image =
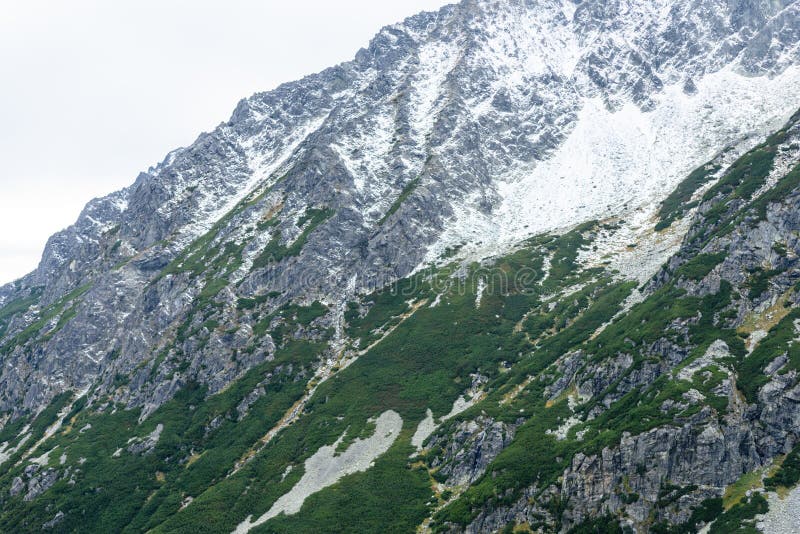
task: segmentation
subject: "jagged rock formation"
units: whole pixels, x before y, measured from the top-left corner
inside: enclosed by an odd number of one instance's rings
[[[799,434],[797,367],[800,194],[798,190],[800,79],[800,4],[795,1],[696,0],[690,1],[467,0],[383,29],[353,61],[241,101],[229,120],[142,174],[126,189],[88,204],[75,225],[51,238],[36,272],[0,289],[0,409],[3,413],[0,530],[71,529],[231,531],[249,516],[261,517],[302,478],[304,461],[341,436],[344,445],[371,435],[368,421],[391,409],[403,418],[401,435],[373,466],[313,495],[294,517],[271,516],[265,527],[280,531],[325,530],[326,511],[346,506],[360,511],[341,521],[345,531],[376,529],[380,507],[403,501],[391,523],[399,530],[490,531],[513,526],[557,532],[593,522],[661,532],[727,520],[716,502],[731,484],[793,450]],[[419,452],[411,444],[412,433],[429,412],[440,424]]]
[[[718,182],[705,192],[681,248],[651,281],[643,307],[650,301],[665,303],[664,294],[716,301],[722,308],[691,311],[664,324],[663,333],[652,332],[655,341],[625,339],[626,353],[614,352],[597,342],[592,349],[566,355],[556,364],[561,376],[548,390],[551,400],[573,388],[586,402],[583,407],[584,416],[573,419],[579,442],[595,420],[637,399],[640,407],[646,398],[655,396],[655,415],[667,415],[669,420],[658,424],[644,422],[642,433],[623,432],[617,444],[589,454],[577,452],[564,470],[559,485],[548,490],[568,504],[561,519],[569,526],[607,515],[620,516],[639,532],[660,522],[693,526],[692,511],[708,498],[721,497],[725,489],[746,474],[768,465],[798,444],[798,374],[791,362],[800,335],[798,246],[800,186],[800,112],[787,126],[724,172]],[[542,511],[540,502],[530,506],[531,497],[543,489],[535,486],[525,490],[517,503],[479,514],[466,530],[475,532],[497,529],[509,523],[531,524]],[[454,455],[445,447],[445,462],[457,466],[464,451]],[[668,399],[661,396],[673,387],[672,380],[702,389],[677,388]],[[661,322],[644,311],[645,321]],[[449,438],[458,444],[461,440],[457,432]],[[598,352],[608,358],[597,362]],[[739,338],[727,337],[735,330]],[[632,320],[623,317],[620,326]],[[722,338],[728,338],[735,351]]]
[[[79,388],[118,373],[125,374],[152,358],[165,330],[185,319],[208,277],[224,277],[232,292],[244,297],[277,292],[276,306],[291,298],[308,303],[316,298],[335,306],[354,292],[379,288],[462,242],[485,256],[488,241],[508,247],[529,235],[646,205],[719,150],[778,125],[798,104],[797,4],[793,2],[664,2],[658,5],[620,2],[466,2],[384,29],[354,61],[241,102],[229,121],[139,176],[131,187],[89,204],[76,225],[50,239],[38,270],[1,293],[7,302],[42,287],[37,304],[43,311],[79,287],[88,291],[75,307],[75,318],[34,347],[8,343],[3,350],[14,362],[1,377],[5,409],[36,409],[65,387]],[[190,374],[218,390],[263,356],[231,366],[237,338],[222,341],[222,355],[202,357],[209,373],[192,368]],[[165,269],[200,235],[222,262],[238,255],[236,262],[163,275]],[[131,392],[130,405],[163,403],[177,388],[163,383],[156,390]],[[578,166],[560,164],[577,150],[588,151]],[[10,332],[24,329],[30,321],[17,320]],[[323,210],[309,219],[308,210]]]

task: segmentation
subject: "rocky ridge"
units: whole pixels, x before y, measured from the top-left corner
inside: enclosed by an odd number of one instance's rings
[[[215,531],[231,530],[248,516],[259,517],[302,477],[300,465],[324,445],[368,435],[369,421],[386,410],[397,410],[405,423],[397,442],[368,470],[342,483],[394,473],[393,489],[416,495],[402,520],[431,529],[476,532],[511,527],[562,531],[598,520],[642,531],[708,523],[727,488],[793,450],[797,437],[795,335],[800,139],[795,112],[800,106],[800,5],[792,1],[695,0],[691,2],[467,0],[383,29],[353,61],[241,101],[229,120],[142,174],[127,189],[89,203],[75,225],[51,238],[37,271],[0,289],[0,400],[6,493],[0,528],[73,528],[82,521],[72,513],[81,499],[97,499],[97,510],[110,506],[101,492],[88,498],[84,484],[143,499],[116,527],[170,531],[203,521],[217,504]],[[428,409],[442,423],[420,451],[404,450]],[[302,507],[297,517],[271,518],[271,526],[320,529],[316,514]],[[43,455],[41,471],[27,458],[61,447],[64,462]],[[136,490],[106,476],[124,465]],[[450,407],[465,394],[471,398],[456,415]],[[324,512],[335,492],[316,495]],[[272,480],[266,489],[241,480]]]

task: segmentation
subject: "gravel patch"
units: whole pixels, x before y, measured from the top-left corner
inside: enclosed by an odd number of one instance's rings
[[[757,527],[763,532],[767,534],[800,534],[800,487],[795,487],[785,498],[781,499],[776,493],[770,493],[766,495],[769,505],[769,510],[764,516],[760,517],[757,523]]]

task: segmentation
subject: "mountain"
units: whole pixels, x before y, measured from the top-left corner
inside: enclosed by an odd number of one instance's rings
[[[0,289],[0,466],[0,531],[185,532],[496,532],[692,532],[712,521],[711,532],[732,532],[759,522],[775,533],[794,519],[778,494],[800,499],[794,488],[800,478],[800,352],[800,2],[787,0],[463,1],[383,29],[354,60],[240,102],[229,120],[139,175],[131,187],[89,203],[75,225],[51,237],[36,271]]]

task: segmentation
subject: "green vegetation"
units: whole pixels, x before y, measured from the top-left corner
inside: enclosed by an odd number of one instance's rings
[[[736,482],[728,486],[723,497],[723,504],[725,509],[729,509],[746,498],[747,494],[762,487],[762,483],[763,469],[757,470],[743,474]]]
[[[779,180],[777,184],[766,192],[753,203],[751,210],[756,216],[758,220],[765,220],[767,207],[769,204],[783,202],[791,191],[796,191],[800,185],[800,165],[798,165],[783,177]]]
[[[750,289],[747,296],[752,300],[759,298],[768,288],[770,279],[784,271],[781,270],[766,270],[762,268],[758,268],[752,272],[747,283]]]
[[[302,228],[301,234],[288,246],[281,244],[280,234],[275,235],[267,244],[260,254],[255,258],[252,268],[255,269],[262,268],[272,263],[276,263],[288,257],[297,256],[305,245],[311,233],[320,225],[334,215],[334,211],[328,208],[320,209],[312,209],[307,210],[305,214],[298,220],[298,226]]]
[[[715,393],[733,367],[738,373],[737,383],[750,402],[766,379],[762,369],[781,353],[790,360],[781,372],[800,368],[800,345],[794,344],[796,309],[778,319],[767,337],[748,355],[741,335],[729,327],[742,291],[723,280],[717,293],[694,298],[676,287],[674,280],[702,280],[727,254],[698,254],[676,270],[671,281],[616,318],[635,286],[601,269],[582,270],[577,259],[581,249],[591,246],[599,224],[592,221],[563,235],[538,237],[490,266],[473,264],[453,276],[460,265],[431,268],[347,305],[345,355],[361,354],[323,381],[313,378],[320,358],[337,358],[330,346],[326,304],[316,301],[307,306],[283,302],[277,293],[237,299],[235,313],[215,297],[229,284],[229,275],[241,266],[242,244],[217,244],[220,225],[198,240],[167,271],[194,273],[198,297],[174,338],[146,363],[154,372],[164,362],[180,370],[215,330],[220,335],[236,331],[243,317],[253,324],[253,339],[235,355],[261,356],[268,333],[279,347],[274,360],[264,361],[216,395],[188,380],[176,396],[140,424],[138,410],[126,410],[109,399],[73,408],[64,429],[45,442],[37,454],[57,448],[50,465],[71,471],[35,502],[8,497],[0,514],[0,531],[36,530],[59,509],[66,513],[62,529],[95,532],[230,532],[244,518],[263,514],[304,475],[304,462],[318,450],[344,436],[338,450],[373,431],[370,419],[391,408],[404,418],[400,437],[368,470],[348,476],[308,498],[299,514],[274,518],[255,532],[411,532],[432,514],[431,528],[439,533],[520,498],[540,499],[558,523],[569,504],[542,492],[558,481],[578,451],[590,455],[618,445],[624,433],[638,434],[660,426],[688,424],[707,406],[713,417],[725,417],[729,398]],[[469,488],[433,488],[432,481],[446,481],[442,446],[416,453],[409,440],[429,408],[438,420],[475,384],[481,384],[483,400],[441,425],[444,433],[479,415],[515,425],[515,437]],[[741,161],[708,192],[719,203],[710,214],[717,230],[738,221],[743,203],[723,204],[750,198],[763,181],[773,154],[773,139]],[[685,534],[717,518],[713,532],[750,532],[752,518],[767,504],[758,495],[736,502],[710,498],[694,508],[686,525],[652,524],[656,534]],[[298,219],[299,237],[284,245],[275,234],[253,264],[257,269],[299,254],[311,234],[335,213],[329,209],[310,209]],[[705,166],[688,177],[662,207],[660,224],[668,225],[684,215],[689,201],[719,168]],[[571,375],[598,366],[620,369],[593,398],[579,397]],[[693,364],[718,339],[728,344],[730,355],[678,380],[676,371]],[[800,452],[794,450],[767,483],[776,487],[796,484],[800,476]],[[572,533],[621,532],[620,514],[591,519],[571,529]],[[676,506],[699,488],[664,484],[657,506]],[[686,349],[684,360],[670,373],[657,347],[666,340]],[[164,428],[158,443],[149,454],[133,454],[126,449],[160,425]],[[748,291],[759,295],[777,273],[765,268],[751,273]],[[641,501],[627,477],[613,489],[625,506]],[[381,222],[385,222],[413,192],[420,179],[409,183]],[[0,476],[3,492],[25,467],[24,461]],[[287,413],[303,414],[270,438],[265,438]],[[72,299],[59,309],[59,325],[76,313]],[[0,311],[0,321],[26,309],[24,302]],[[266,215],[258,229],[274,233],[275,219]],[[0,432],[16,439],[22,419]],[[703,400],[687,400],[690,388],[703,393]],[[123,388],[128,379],[121,374],[113,384]],[[648,383],[631,387],[647,371]],[[64,467],[55,464],[61,453],[67,455]],[[550,267],[545,275],[543,257],[550,255]],[[477,300],[478,280],[485,289]],[[504,530],[524,529],[511,523]]]
[[[719,378],[716,373],[678,384],[663,376],[652,385],[651,392],[632,392],[593,421],[581,423],[561,442],[549,433],[571,414],[564,398],[546,407],[545,380],[534,380],[503,406],[497,401],[517,389],[527,376],[541,376],[562,354],[581,347],[595,358],[604,358],[660,338],[674,318],[703,317],[688,329],[699,354],[715,339],[727,339],[735,354],[744,354],[739,337],[714,325],[714,317],[730,303],[730,287],[723,284],[720,293],[698,300],[666,287],[597,334],[636,285],[568,270],[585,238],[577,233],[567,239],[548,243],[558,260],[544,287],[536,283],[542,277],[540,243],[499,260],[497,267],[512,280],[527,268],[534,274],[524,288],[506,287],[484,293],[480,308],[475,308],[475,279],[448,285],[450,271],[426,272],[348,306],[348,333],[365,347],[394,325],[396,329],[357,361],[321,385],[304,409],[305,415],[270,442],[235,474],[229,477],[237,461],[253,453],[253,447],[304,392],[306,382],[279,370],[284,362],[307,369],[326,345],[294,341],[285,334],[324,315],[328,309],[317,301],[308,306],[287,305],[261,318],[256,328],[268,328],[274,319],[280,319],[283,347],[274,362],[263,363],[224,392],[207,398],[204,388],[191,384],[139,426],[137,412],[84,409],[70,415],[72,431],[56,434],[42,449],[57,447],[66,453],[69,466],[86,457],[74,488],[61,481],[32,504],[14,499],[0,518],[0,529],[44,523],[55,509],[86,511],[68,515],[63,526],[91,531],[215,532],[232,530],[246,515],[261,515],[302,476],[304,460],[324,445],[333,443],[346,429],[349,440],[368,431],[368,419],[389,408],[399,412],[405,423],[399,440],[370,468],[308,498],[300,515],[278,517],[261,527],[260,532],[328,530],[409,532],[432,512],[429,469],[411,463],[409,438],[429,407],[437,417],[446,414],[477,372],[490,378],[488,400],[475,408],[506,422],[526,417],[513,442],[491,465],[485,476],[435,517],[434,529],[447,522],[466,523],[481,509],[511,502],[536,479],[544,486],[556,480],[578,450],[591,451],[618,442],[623,431],[640,432],[680,416],[657,410],[666,398],[678,399],[689,388],[713,389]],[[149,434],[158,422],[164,425],[163,437],[152,454],[136,457],[125,450],[128,439]],[[242,419],[235,410],[242,399],[270,375],[270,385]],[[578,281],[583,285],[567,298],[555,300],[551,308],[542,292]],[[575,532],[610,532],[619,525],[611,518],[601,518],[576,527]],[[255,313],[275,295],[238,300],[241,313]],[[212,278],[201,292],[201,300],[211,298],[226,282]],[[442,294],[437,307],[422,306],[410,315],[412,305]],[[712,513],[708,507],[699,507],[696,522]],[[16,468],[0,479],[3,486],[20,471]],[[573,439],[577,430],[586,430],[582,445]],[[504,361],[516,364],[506,373],[498,372]],[[470,277],[485,276],[479,266],[473,266]],[[393,516],[388,525],[384,511],[391,502]],[[687,270],[707,268],[710,257]],[[193,497],[192,504],[181,510],[184,497]],[[628,491],[624,499],[634,502],[637,496]],[[76,432],[90,421],[91,430]],[[530,344],[525,332],[537,334]],[[112,456],[121,447],[122,459]],[[211,317],[204,324],[217,327]]]
[[[237,308],[240,310],[250,310],[254,309],[263,304],[267,302],[271,299],[279,296],[279,294],[269,293],[270,294],[255,297],[251,298],[239,298],[237,304]]]
[[[689,520],[685,524],[671,526],[664,523],[655,524],[651,529],[651,534],[693,534],[698,531],[700,525],[707,524],[713,521],[723,513],[723,500],[720,498],[711,498],[705,500],[698,506],[693,509]]]
[[[286,309],[292,314],[298,323],[304,325],[309,325],[316,319],[323,316],[328,312],[328,308],[326,307],[318,301],[314,301],[309,307],[297,306],[291,306]]]
[[[69,466],[87,457],[74,488],[61,482],[32,504],[14,500],[0,519],[0,530],[43,523],[53,515],[47,510],[87,510],[81,515],[70,514],[63,525],[80,525],[87,531],[219,532],[232,530],[245,516],[262,514],[302,476],[305,459],[346,432],[348,441],[369,432],[369,419],[390,408],[400,413],[405,423],[400,438],[369,470],[343,478],[339,483],[310,497],[299,515],[277,517],[262,526],[260,532],[327,530],[340,531],[411,531],[432,512],[431,463],[441,450],[421,454],[422,464],[411,460],[410,436],[429,408],[438,417],[450,411],[453,402],[469,385],[475,372],[489,378],[487,400],[447,423],[452,426],[480,411],[503,422],[523,421],[512,443],[494,460],[484,476],[434,516],[433,529],[446,529],[445,523],[466,524],[482,510],[513,502],[536,481],[542,489],[557,481],[578,450],[591,454],[619,442],[623,432],[637,433],[690,416],[696,410],[661,412],[665,400],[678,400],[692,387],[707,394],[707,403],[720,413],[727,409],[727,400],[708,394],[722,381],[724,373],[714,366],[684,382],[662,375],[645,389],[631,391],[594,419],[581,421],[560,441],[550,432],[572,414],[564,396],[547,403],[546,388],[555,377],[553,363],[572,350],[584,349],[587,364],[625,353],[633,355],[632,372],[649,362],[637,350],[665,337],[677,340],[685,334],[670,329],[675,320],[693,319],[686,326],[693,349],[686,362],[700,356],[715,339],[724,339],[737,359],[745,355],[742,339],[717,323],[732,301],[732,288],[723,281],[718,294],[689,298],[669,284],[608,325],[636,284],[616,282],[598,271],[578,271],[577,252],[590,241],[593,223],[559,238],[533,240],[527,247],[499,260],[491,271],[474,264],[465,280],[451,279],[452,267],[426,271],[347,306],[347,334],[363,348],[379,340],[366,354],[322,384],[304,407],[304,416],[282,431],[258,453],[260,440],[305,391],[312,365],[327,345],[294,340],[294,332],[329,312],[320,301],[304,307],[288,303],[270,313],[259,312],[278,294],[238,299],[238,311],[259,318],[253,330],[256,338],[269,332],[281,348],[275,360],[258,366],[222,393],[207,398],[204,388],[192,383],[139,426],[137,412],[85,409],[74,413],[73,430],[92,422],[90,431],[58,433],[42,448],[66,451]],[[226,284],[225,278],[210,278],[200,293],[197,305],[208,308],[201,321],[188,321],[177,337],[188,340],[196,323],[209,330],[219,328],[213,298]],[[152,454],[136,457],[126,451],[128,439],[147,435],[159,422],[164,425],[163,437]],[[681,267],[684,277],[703,277],[723,256],[704,255]],[[497,271],[510,281],[527,275],[523,285],[491,283],[476,308],[476,279],[491,277]],[[575,532],[610,532],[618,525],[613,518],[601,518],[576,527]],[[265,379],[265,392],[242,418],[235,407]],[[694,512],[692,526],[719,512],[708,502]],[[542,284],[542,246],[553,255],[552,269]],[[234,465],[245,456],[253,458],[233,475]],[[633,504],[639,497],[627,489],[622,500]],[[592,400],[575,411],[581,416],[593,408]],[[17,469],[0,478],[0,486],[7,484]],[[393,517],[388,525],[384,510],[391,506]],[[417,304],[433,301],[439,295],[437,307]],[[185,497],[194,499],[188,507],[180,508]],[[111,505],[125,495],[126,506]],[[121,447],[123,461],[112,456]],[[308,215],[306,230],[316,216]],[[676,499],[674,490],[663,497]]]
[[[31,419],[30,417],[22,417],[10,424],[5,426],[0,433],[0,444],[7,441],[10,445],[19,444],[25,435],[29,435],[25,443],[30,447],[43,437],[47,429],[58,421],[58,414],[73,398],[73,392],[65,392],[56,396],[44,410]],[[20,461],[26,449],[22,446],[1,465],[6,469]],[[30,427],[23,433],[25,426],[29,423]],[[4,477],[0,477],[1,484]]]
[[[140,532],[156,526],[177,512],[183,495],[194,496],[227,477],[235,464],[278,420],[304,391],[305,382],[295,380],[292,373],[280,370],[289,362],[297,369],[308,369],[324,346],[305,342],[295,342],[277,353],[275,360],[256,367],[222,393],[207,398],[205,388],[190,383],[142,424],[137,424],[139,410],[80,408],[67,415],[68,426],[44,443],[37,453],[55,448],[66,455],[67,464],[75,468],[74,484],[62,479],[36,501],[25,502],[19,497],[6,502],[0,516],[0,530],[5,532],[35,530],[52,517],[57,509],[68,512],[61,527],[65,531],[100,532]],[[126,449],[131,438],[147,436],[159,424],[164,424],[161,438],[152,453],[141,455],[130,454]],[[40,414],[30,430],[40,437],[72,395],[65,395]],[[243,418],[235,408],[258,384],[266,380],[268,385],[263,396],[257,399]],[[0,477],[0,483],[5,487],[24,469],[24,464],[10,469]],[[213,529],[214,521],[206,523],[198,532],[219,531]]]
[[[177,257],[160,272],[156,280],[168,275],[184,272],[188,272],[198,276],[202,274],[206,269],[208,262],[213,256],[218,249],[211,249],[210,245],[218,235],[224,221],[228,222],[226,218],[223,218],[210,229],[209,231],[198,238],[190,245]]]
[[[722,168],[718,165],[710,162],[695,170],[683,181],[678,186],[662,203],[659,212],[659,221],[655,227],[656,232],[662,230],[671,226],[673,222],[683,217],[685,213],[696,207],[697,203],[690,200],[698,190],[712,179]]]
[[[763,369],[773,360],[781,354],[786,354],[788,358],[788,364],[780,371],[785,373],[793,369],[800,369],[800,344],[793,341],[797,335],[794,325],[794,321],[800,318],[800,308],[795,308],[776,325],[770,329],[766,338],[761,341],[750,355],[736,362],[736,367],[739,387],[749,402],[756,402],[758,390],[767,383],[768,377],[763,373]]]
[[[546,408],[544,393],[546,383],[541,381],[532,382],[513,402],[508,403],[501,410],[496,402],[522,383],[524,376],[537,376],[568,350],[587,341],[596,330],[616,312],[635,284],[607,284],[598,288],[591,305],[564,330],[543,341],[529,356],[520,360],[510,372],[497,380],[507,381],[492,394],[481,409],[502,420],[515,420],[521,413],[530,414],[530,419],[518,429],[514,440],[494,461],[485,475],[465,492],[460,499],[449,505],[436,516],[436,524],[450,523],[467,524],[482,507],[511,503],[516,499],[520,491],[537,479],[543,488],[560,475],[578,447],[574,440],[559,441],[546,432],[559,426],[559,422],[568,416],[566,400]]]
[[[225,269],[225,274],[229,274],[236,270],[242,263],[241,255],[246,243],[239,244],[232,242],[227,242],[221,250],[219,245],[211,246],[219,237],[223,229],[230,225],[236,216],[256,206],[267,194],[267,190],[243,200],[222,217],[204,234],[198,237],[161,271],[153,281],[156,282],[165,276],[180,273],[189,273],[196,277],[207,274],[209,270]],[[258,229],[263,229],[273,225],[275,221],[274,217],[270,217],[267,221],[258,224]]]
[[[764,479],[764,484],[767,489],[773,490],[777,488],[794,488],[800,481],[800,443],[793,448],[793,449],[786,457],[776,472],[770,477]]]
[[[703,197],[704,202],[712,202],[711,208],[704,212],[703,216],[707,226],[707,231],[695,236],[698,246],[706,243],[715,237],[726,235],[747,218],[753,224],[765,219],[767,206],[772,203],[783,201],[790,192],[800,186],[800,165],[781,178],[776,185],[754,200],[753,196],[765,183],[774,163],[777,147],[785,141],[789,127],[799,121],[796,114],[784,128],[771,136],[763,143],[740,158]]]
[[[77,312],[76,308],[77,300],[85,294],[91,287],[91,282],[73,290],[53,304],[39,312],[37,319],[20,332],[7,340],[5,344],[0,348],[0,354],[8,353],[16,346],[20,346],[37,337],[41,331],[46,326],[57,317],[60,317],[56,325],[45,334],[47,340],[60,330]],[[72,307],[65,312],[65,307],[72,302]]]
[[[617,519],[611,516],[604,516],[599,518],[587,520],[569,530],[567,534],[622,534],[625,532]]]
[[[718,293],[701,298],[684,296],[683,292],[668,285],[606,327],[598,336],[591,335],[612,316],[633,285],[618,286],[595,282],[549,309],[528,315],[525,326],[534,335],[545,335],[528,359],[520,360],[504,378],[507,382],[480,407],[493,416],[503,418],[503,413],[491,409],[493,398],[508,394],[523,382],[523,376],[539,376],[555,359],[571,350],[581,348],[596,362],[629,353],[635,358],[632,367],[608,389],[609,394],[631,373],[649,363],[636,348],[645,347],[664,337],[682,343],[683,334],[670,328],[675,320],[693,319],[686,327],[692,351],[686,361],[690,362],[704,353],[713,340],[722,339],[727,343],[735,358],[745,356],[744,344],[733,330],[720,327],[717,320],[732,303],[732,287],[724,280]],[[513,502],[521,488],[527,487],[535,480],[543,487],[556,480],[566,465],[554,460],[561,457],[566,462],[578,449],[587,454],[599,453],[602,448],[616,446],[624,432],[637,434],[661,425],[674,423],[697,412],[701,406],[690,407],[686,412],[660,410],[666,400],[680,401],[689,388],[696,387],[707,394],[706,403],[722,415],[727,409],[727,399],[710,393],[726,376],[718,369],[710,368],[707,374],[696,374],[692,382],[677,382],[669,375],[662,375],[646,388],[630,392],[594,419],[579,424],[569,431],[567,440],[557,441],[546,434],[546,430],[555,428],[566,415],[564,401],[546,407],[542,399],[545,383],[533,380],[510,404],[506,413],[512,416],[519,406],[533,415],[517,432],[514,442],[492,463],[486,475],[466,491],[461,498],[437,514],[436,524],[453,523],[464,525],[470,521],[478,511]],[[722,259],[724,255],[707,255],[688,265],[683,272],[684,276],[701,277]],[[695,519],[710,516],[714,510],[699,508]],[[579,408],[579,413],[589,413],[595,400]],[[584,436],[580,445],[573,438],[579,430]]]
[[[735,505],[728,510],[721,514],[711,526],[710,530],[710,534],[757,534],[761,531],[755,528],[755,523],[754,519],[757,515],[766,513],[768,510],[768,504],[765,498],[759,493],[754,493],[750,497]]]
[[[0,309],[0,340],[4,336],[11,320],[17,315],[28,311],[33,305],[37,304],[42,292],[42,288],[37,288],[32,290],[29,296],[23,297],[10,301]]]
[[[578,267],[576,261],[580,249],[590,242],[584,235],[597,227],[597,221],[590,221],[579,226],[575,229],[544,244],[547,248],[553,252],[550,269],[547,279],[543,282],[543,286],[549,289],[554,289],[564,283],[568,277],[577,273]]]
[[[378,225],[383,225],[386,220],[393,215],[415,190],[421,181],[419,176],[408,183],[402,190],[399,196],[379,221]]]
[[[373,332],[382,327],[391,326],[397,322],[402,315],[410,310],[409,301],[424,297],[428,288],[420,276],[413,279],[405,279],[365,298],[362,304],[370,308],[364,317],[359,317],[357,312],[358,308],[358,303],[351,303],[345,316],[348,324],[347,333],[352,339],[361,340],[361,345],[367,345],[379,337]]]
[[[774,162],[776,147],[784,140],[785,136],[771,138],[761,145],[752,150],[740,158],[725,174],[704,196],[704,200],[713,199],[716,195],[721,194],[734,198],[749,200],[758,188],[764,184]]]
[[[163,526],[165,531],[189,522],[189,528],[203,528],[193,517],[214,511],[228,518],[225,529],[235,525],[232,519],[264,513],[278,496],[288,490],[301,474],[299,466],[282,481],[283,472],[288,462],[298,466],[322,445],[333,443],[347,428],[347,436],[356,436],[363,432],[368,419],[387,409],[398,410],[405,422],[403,433],[393,447],[369,471],[347,477],[338,484],[311,497],[299,515],[271,520],[261,531],[293,531],[317,528],[336,517],[340,531],[411,531],[429,512],[426,503],[431,494],[427,470],[409,466],[409,437],[428,407],[438,416],[448,412],[454,400],[470,382],[470,374],[480,372],[489,376],[497,376],[500,362],[517,360],[525,343],[523,335],[513,333],[516,322],[525,309],[520,292],[485,293],[483,305],[476,310],[474,283],[447,288],[437,308],[421,307],[364,356],[323,384],[306,407],[306,415],[282,433],[242,471],[241,475],[260,482],[245,492],[238,475],[216,485],[200,495],[185,513],[180,513]],[[369,312],[360,320],[357,314],[349,314],[351,332],[357,336],[369,336],[373,330],[397,323],[397,316],[409,311],[409,300],[432,299],[434,282],[426,274],[371,297]],[[530,261],[531,253],[527,251],[505,259],[501,266],[513,275]],[[385,514],[374,512],[386,507],[393,502],[393,521],[387,527]],[[341,510],[359,511],[342,517]],[[230,510],[230,502],[236,502],[235,510]]]
[[[714,254],[699,254],[678,268],[675,273],[676,276],[683,276],[691,280],[699,281],[704,278],[719,264],[726,258],[726,252],[722,252]]]
[[[315,300],[311,305],[306,307],[297,305],[292,305],[286,304],[270,314],[263,315],[253,327],[253,334],[256,339],[262,338],[265,334],[269,333],[278,346],[282,345],[284,339],[288,338],[289,334],[293,333],[298,325],[308,326],[316,319],[323,316],[328,312],[328,308],[323,305],[319,302]],[[276,327],[272,328],[276,318],[280,320]]]
[[[425,519],[429,510],[420,504],[431,496],[430,483],[424,470],[408,469],[408,457],[414,451],[409,442],[412,431],[407,431],[400,435],[398,442],[404,442],[393,447],[376,461],[374,466],[364,473],[347,477],[330,489],[313,495],[307,499],[301,514],[289,517],[282,516],[271,521],[263,528],[256,531],[265,533],[308,532],[344,533],[365,532],[409,533]],[[386,509],[387,503],[392,503],[390,509]]]

